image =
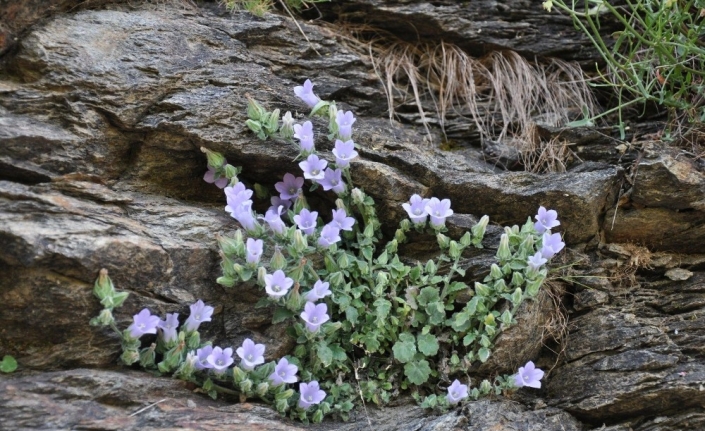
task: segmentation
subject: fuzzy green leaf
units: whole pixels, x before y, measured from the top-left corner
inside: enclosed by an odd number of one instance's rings
[[[0,361],[0,370],[4,373],[10,373],[14,372],[17,368],[18,365],[14,357],[9,355],[5,355],[2,361]]]
[[[431,302],[435,302],[439,300],[439,293],[437,288],[428,286],[423,288],[420,292],[416,299],[420,305],[425,306]]]
[[[405,365],[404,370],[405,375],[410,382],[417,385],[421,385],[427,381],[430,375],[431,371],[428,361],[424,360],[414,361],[409,362]]]
[[[275,324],[279,323],[285,320],[294,316],[294,313],[287,309],[282,307],[278,307],[274,312],[272,320],[272,323]]]
[[[406,363],[410,361],[413,357],[416,352],[416,349],[414,336],[409,333],[403,333],[399,335],[399,338],[392,348],[394,355],[395,359],[402,363]]]
[[[439,344],[437,339],[434,335],[429,333],[430,334],[419,334],[417,337],[418,346],[418,350],[422,353],[427,356],[433,356],[437,353],[439,348]]]
[[[327,367],[331,365],[333,358],[333,352],[328,346],[325,342],[320,342],[317,347],[317,354],[318,358],[325,367]]]
[[[488,348],[484,347],[483,347],[478,350],[478,357],[480,360],[483,363],[487,361],[490,355],[490,351]]]
[[[426,312],[429,316],[429,323],[433,325],[439,325],[444,322],[446,317],[444,305],[440,302],[432,302],[427,305]]]
[[[345,309],[346,319],[354,326],[357,322],[359,315],[358,310],[354,307],[350,306]]]

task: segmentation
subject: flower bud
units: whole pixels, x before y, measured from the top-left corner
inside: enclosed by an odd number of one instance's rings
[[[255,100],[247,95],[248,100],[247,109],[247,113],[249,118],[255,120],[259,120],[266,114],[266,110]]]
[[[451,240],[450,243],[448,252],[450,257],[453,259],[458,259],[460,256],[461,252],[459,244],[455,241]]]
[[[346,211],[346,215],[349,212],[344,203],[342,200],[342,199],[337,198],[335,202],[336,208],[337,209],[339,210],[342,209]]]
[[[234,366],[232,370],[233,370],[233,377],[234,383],[239,385],[241,383],[247,378],[247,374],[240,368],[238,366]]]
[[[293,235],[293,246],[295,251],[300,254],[304,252],[307,249],[308,245],[306,237],[301,230],[297,229]]]
[[[363,232],[363,236],[366,238],[373,238],[374,236],[374,227],[372,223],[368,223],[365,227],[364,231]]]
[[[217,152],[212,151],[204,147],[201,147],[200,150],[206,154],[208,165],[209,166],[214,169],[218,169],[222,167],[226,162],[225,158],[221,154]]]
[[[281,251],[280,246],[275,246],[275,250],[272,257],[270,261],[270,268],[273,270],[282,270],[286,267],[287,263],[286,259]]]
[[[243,266],[238,263],[234,263],[236,264],[233,264],[233,269],[235,273],[236,274],[240,277],[242,277],[243,270],[244,270]]]
[[[188,381],[191,377],[195,371],[196,363],[198,359],[194,352],[189,352],[186,357],[177,370],[174,374],[174,376],[182,380]]]
[[[279,126],[279,120],[280,110],[276,109],[270,113],[264,125],[268,135],[273,135],[277,130]]]
[[[450,238],[445,235],[439,232],[436,236],[438,244],[442,251],[448,248],[450,243]]]
[[[526,293],[526,295],[531,298],[535,297],[538,293],[543,281],[543,277],[541,277],[535,281],[527,282]]]
[[[339,130],[338,125],[336,121],[337,113],[338,111],[335,104],[331,103],[328,110],[329,124],[328,128],[331,135],[337,135]]]
[[[156,358],[155,352],[156,344],[152,343],[150,347],[143,349],[140,354],[140,365],[144,368],[152,368],[155,364],[155,356]]]
[[[437,271],[437,267],[434,261],[429,259],[425,267],[425,272],[430,275],[432,276],[435,275],[436,271]]]
[[[216,283],[226,287],[233,287],[235,283],[235,279],[231,277],[227,276],[221,276],[216,279]]]
[[[501,235],[500,242],[496,256],[499,261],[503,264],[511,258],[511,251],[509,247],[509,238],[507,232]]]
[[[479,389],[480,393],[484,395],[488,394],[492,391],[492,387],[491,383],[487,380],[486,379],[481,382]]]
[[[344,252],[340,254],[342,255],[338,258],[338,264],[339,268],[343,269],[347,269],[348,268],[350,263],[349,260],[347,253]]]
[[[395,241],[397,241],[399,243],[403,243],[406,239],[406,237],[402,228],[398,229],[397,229],[395,233]],[[405,219],[405,220],[402,221],[402,223],[405,222],[408,224],[409,221]]]
[[[294,120],[290,111],[287,111],[282,118],[282,123],[281,127],[279,131],[281,138],[288,140],[292,138],[294,134],[293,125],[294,127]]]
[[[353,188],[352,192],[351,190],[351,196],[354,204],[361,205],[364,201],[364,193],[358,188]]]
[[[198,349],[200,346],[200,335],[198,331],[193,331],[188,334],[188,338],[186,344],[189,349]],[[184,331],[179,331],[179,341],[181,342],[185,340],[181,339],[186,335]]]
[[[472,227],[471,230],[473,237],[473,243],[477,244],[481,243],[485,233],[487,226],[489,222],[489,217],[486,215],[484,215],[475,226]]]
[[[512,279],[510,283],[511,286],[518,287],[522,286],[524,282],[524,278],[521,272],[517,271],[514,271],[512,275]]]
[[[266,382],[262,382],[257,385],[255,392],[259,397],[264,397],[267,393],[269,389],[269,384]]]
[[[239,383],[240,390],[245,394],[249,394],[252,390],[253,383],[250,379],[246,379]]]
[[[397,239],[394,239],[388,243],[385,248],[386,251],[390,253],[396,253],[398,250],[398,243],[399,243]]]
[[[115,322],[111,310],[107,309],[103,309],[97,317],[91,319],[90,324],[94,326],[104,326],[109,325]]]
[[[323,416],[323,411],[319,409],[314,414],[312,418],[312,422],[314,423],[318,423],[322,422]]]
[[[463,236],[461,237],[459,241],[462,246],[465,247],[469,246],[472,242],[472,235],[469,233],[471,232],[465,232]]]
[[[501,294],[504,293],[508,290],[505,280],[502,278],[498,280],[495,280],[494,285],[494,291]]]
[[[405,218],[400,223],[400,229],[404,232],[408,232],[411,228],[411,224],[410,220]]]
[[[484,323],[487,326],[496,326],[496,323],[494,315],[491,313],[489,313],[485,316]]]
[[[476,282],[475,283],[474,289],[476,295],[482,297],[486,297],[490,296],[491,292],[490,288],[486,285],[482,283]]]
[[[300,214],[301,210],[305,208],[308,209],[309,207],[307,203],[307,201],[301,190],[298,195],[295,201],[293,206],[293,210],[295,214]]]
[[[278,400],[287,400],[293,396],[294,394],[294,390],[292,389],[287,389],[285,390],[280,392],[275,395],[275,399]]]
[[[238,182],[237,175],[239,174],[240,170],[240,169],[233,166],[229,164],[228,164],[226,165],[225,166],[225,177],[231,180],[230,185],[235,184]]]
[[[125,365],[131,365],[140,360],[140,356],[139,352],[135,349],[129,349],[122,352],[121,359]]]
[[[265,281],[265,277],[267,274],[266,268],[262,266],[260,266],[257,270],[257,283],[261,286],[265,286],[266,282]]]
[[[262,133],[262,126],[260,122],[251,119],[247,119],[245,123],[248,127],[251,130],[255,133],[259,134]]]
[[[494,280],[500,279],[503,278],[503,274],[501,269],[500,268],[497,264],[492,264],[491,266],[490,273],[490,277]]]
[[[511,296],[511,302],[512,302],[514,306],[516,306],[520,304],[523,298],[523,293],[521,288],[517,287]]]
[[[112,282],[108,275],[108,270],[103,268],[99,272],[99,276],[95,282],[93,291],[96,297],[100,300],[102,300],[109,295],[114,291],[114,287]]]

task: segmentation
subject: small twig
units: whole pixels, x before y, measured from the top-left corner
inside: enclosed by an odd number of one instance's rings
[[[299,30],[300,32],[306,40],[317,55],[321,56],[320,52],[318,52],[300,26],[293,14],[287,6],[285,2],[285,0],[279,0],[280,3],[292,19]]]
[[[147,406],[135,412],[128,416],[128,417],[132,417],[138,414],[143,412],[148,409],[158,404],[167,400],[168,399],[162,399]]]
[[[367,410],[366,405],[364,398],[359,381],[358,367],[354,364],[353,366],[356,382],[363,408],[368,424],[369,429],[372,430],[372,424]]]

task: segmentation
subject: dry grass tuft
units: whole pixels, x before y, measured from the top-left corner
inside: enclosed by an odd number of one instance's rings
[[[444,134],[450,115],[471,121],[475,126],[482,140],[500,141],[512,146],[525,155],[532,171],[565,170],[565,157],[571,153],[564,143],[554,142],[542,144],[535,131],[536,123],[557,128],[582,117],[584,109],[592,115],[598,107],[579,66],[556,59],[543,63],[530,63],[514,51],[496,51],[478,59],[470,56],[457,46],[443,42],[436,44],[411,43],[400,40],[392,35],[363,25],[337,25],[335,29],[348,31],[344,38],[349,46],[369,55],[375,71],[383,85],[386,94],[390,119],[394,118],[397,108],[411,102],[417,106],[421,123],[430,135],[429,123],[437,122]],[[423,106],[432,107],[435,112],[434,119]]]

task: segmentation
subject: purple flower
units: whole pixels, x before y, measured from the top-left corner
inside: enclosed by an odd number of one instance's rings
[[[329,288],[329,283],[319,280],[315,282],[315,283],[311,291],[310,291],[304,295],[305,299],[310,302],[314,302],[327,296],[331,295],[332,293]]]
[[[226,197],[227,205],[224,210],[232,214],[242,209],[248,203],[252,204],[251,198],[253,191],[246,188],[241,181],[234,186],[225,188],[224,190]]]
[[[318,244],[323,248],[327,248],[341,240],[340,234],[340,230],[336,227],[330,224],[327,224],[322,228],[320,236],[318,240]]]
[[[447,401],[451,404],[455,404],[463,399],[468,397],[468,386],[460,383],[457,379],[448,387],[448,393],[446,397]]]
[[[309,301],[305,306],[305,310],[299,315],[306,323],[306,328],[311,332],[317,332],[321,325],[329,320],[329,317],[327,313],[327,306],[325,303],[315,304]]]
[[[209,166],[207,171],[204,175],[203,179],[208,183],[212,184],[213,183],[221,189],[225,188],[229,182],[228,178],[222,177],[216,180],[215,177],[216,172],[215,169]]]
[[[263,240],[259,239],[248,238],[246,244],[246,259],[247,263],[253,264],[257,264],[259,261],[263,251]]]
[[[299,388],[300,396],[298,404],[298,407],[303,408],[304,410],[308,409],[312,405],[318,404],[325,399],[326,395],[325,391],[321,390],[318,381],[312,381],[309,383],[301,383]]]
[[[356,220],[352,217],[348,217],[345,209],[332,210],[333,218],[329,224],[334,226],[341,230],[352,231],[352,227]]]
[[[268,377],[271,382],[273,386],[278,386],[284,383],[294,383],[299,379],[295,376],[298,371],[298,367],[294,364],[290,364],[286,358],[281,358],[275,367],[274,372]]]
[[[538,233],[542,234],[546,231],[561,224],[557,219],[557,212],[554,210],[546,210],[544,206],[540,206],[538,213],[535,217],[536,221],[534,225],[535,228]]]
[[[199,299],[196,303],[190,305],[190,315],[187,319],[184,325],[187,331],[194,331],[198,329],[199,325],[203,322],[207,322],[211,321],[211,317],[214,311],[213,307],[205,305],[202,300]]]
[[[313,88],[314,84],[307,78],[303,86],[296,86],[294,89],[295,94],[302,100],[311,108],[315,107],[320,100],[313,92]]]
[[[314,147],[314,137],[313,126],[310,121],[307,121],[302,125],[297,124],[293,126],[294,132],[294,137],[300,140],[300,147],[302,151],[309,152],[313,151]]]
[[[352,135],[352,125],[356,120],[351,111],[344,112],[341,110],[336,113],[336,123],[338,126],[339,132],[339,136],[344,140],[349,140]]]
[[[425,223],[427,218],[428,213],[426,207],[426,206],[430,199],[425,199],[421,198],[418,194],[414,194],[410,199],[409,203],[402,204],[412,222],[418,224]]]
[[[342,171],[339,169],[334,169],[329,168],[325,169],[323,179],[319,181],[319,182],[325,191],[332,190],[337,194],[344,192],[346,187],[344,182],[342,180]]]
[[[304,183],[304,178],[300,177],[296,177],[292,174],[288,173],[284,175],[283,181],[275,184],[275,188],[280,194],[281,199],[286,200],[292,200],[297,198],[300,191]]]
[[[158,316],[151,315],[150,311],[146,307],[137,314],[133,316],[133,323],[128,328],[131,337],[138,338],[145,334],[156,334],[160,320]]]
[[[544,259],[550,259],[564,248],[565,244],[561,239],[561,237],[559,233],[550,234],[550,232],[546,232],[543,234],[541,254]]]
[[[314,180],[322,180],[324,177],[324,171],[327,166],[327,161],[323,159],[319,159],[315,154],[310,154],[306,160],[299,163],[300,167],[304,173],[304,178]]]
[[[253,370],[258,365],[264,363],[264,359],[263,355],[265,350],[265,345],[261,344],[255,344],[251,339],[247,338],[243,342],[242,346],[237,349],[237,354],[242,360],[240,364],[240,367],[246,370]]]
[[[541,250],[534,255],[528,258],[528,263],[529,267],[535,270],[537,270],[548,261],[542,255]]]
[[[251,232],[257,231],[258,224],[252,210],[252,201],[248,201],[246,204],[235,212],[230,215],[237,220],[243,227],[246,231]]]
[[[438,227],[445,225],[445,219],[453,214],[453,212],[450,208],[451,203],[449,199],[444,199],[441,201],[435,197],[430,199],[426,206],[426,210],[430,217],[431,226]]]
[[[540,380],[544,377],[544,371],[535,367],[534,363],[532,361],[528,361],[524,367],[520,367],[517,374],[514,377],[514,383],[516,387],[522,387],[526,386],[534,388],[541,388],[541,384]]]
[[[336,159],[337,166],[342,168],[348,166],[350,161],[351,160],[358,156],[358,154],[355,150],[354,142],[352,140],[348,140],[344,142],[340,140],[336,140],[334,149],[332,151]]]
[[[221,349],[220,347],[216,347],[212,349],[212,353],[208,355],[207,360],[208,364],[214,369],[218,371],[222,371],[226,369],[233,364],[234,360],[232,356],[233,354],[233,349],[231,348]]]
[[[294,215],[294,221],[297,225],[305,234],[309,235],[313,233],[315,229],[317,221],[318,212],[314,211],[310,211],[304,207],[298,215]]]
[[[282,234],[286,228],[285,224],[281,218],[281,213],[285,207],[281,205],[275,210],[271,208],[266,212],[264,219],[272,230],[273,231],[278,234]]]
[[[160,320],[158,326],[162,331],[162,339],[167,343],[177,340],[177,329],[179,324],[178,319],[179,313],[167,313],[164,321]]]
[[[276,299],[286,295],[293,284],[293,279],[286,277],[282,270],[277,270],[272,274],[265,274],[265,289],[267,294],[272,298]]]
[[[197,357],[197,361],[195,365],[196,369],[199,370],[208,369],[213,367],[208,361],[208,357],[212,354],[213,348],[210,344],[199,349],[198,348],[196,353]]]
[[[284,210],[288,210],[291,206],[292,204],[291,200],[287,199],[283,199],[279,196],[272,196],[270,199],[271,205],[268,209],[268,210],[272,210],[277,211],[277,210],[279,206],[283,206]],[[301,178],[301,183],[303,186],[303,178]],[[298,189],[297,191],[297,197],[298,195]]]

